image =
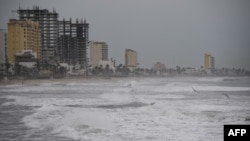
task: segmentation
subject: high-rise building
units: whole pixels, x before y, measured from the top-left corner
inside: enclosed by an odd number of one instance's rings
[[[205,52],[204,57],[204,69],[208,70],[212,70],[215,69],[215,60],[213,56],[209,54],[206,54]]]
[[[7,45],[7,35],[5,30],[4,29],[0,29],[0,64],[5,64],[7,62],[6,59]]]
[[[99,62],[102,60],[108,60],[108,46],[105,42],[91,41],[90,44],[90,63],[92,67],[98,66]]]
[[[208,69],[209,67],[209,62],[210,58],[209,60],[210,56],[209,54],[204,54],[204,69]]]
[[[53,12],[48,11],[50,10],[45,9],[41,9],[37,6],[34,6],[33,9],[23,9],[19,8],[17,11],[19,15],[19,19],[22,20],[28,19],[34,21],[38,21],[40,25],[42,36],[42,60],[45,61],[49,62],[52,60],[54,60],[57,52],[58,46],[58,14],[54,9]]]
[[[70,64],[78,64],[82,66],[86,66],[88,63],[87,55],[88,37],[88,32],[89,24],[84,21],[78,22],[78,20],[76,20],[76,23],[72,23],[71,18],[69,21],[65,21],[63,18],[63,21],[59,21],[59,37],[58,41],[59,45],[58,52],[60,58],[60,62],[62,62]]]
[[[130,49],[126,49],[125,52],[125,66],[128,68],[132,71],[137,67],[137,52],[133,50]]]
[[[23,52],[23,50],[31,50],[36,53],[36,56],[34,56],[38,59],[41,59],[41,32],[40,27],[38,22],[29,20],[22,20],[10,19],[8,25],[8,59],[9,63],[14,64],[15,62],[15,55],[18,53]]]

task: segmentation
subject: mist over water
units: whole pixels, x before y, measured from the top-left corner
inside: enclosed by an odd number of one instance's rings
[[[49,140],[72,140],[82,141],[89,140],[94,141],[127,140],[138,141],[157,140],[161,141],[172,140],[183,140],[187,141],[200,140],[206,141],[207,140],[219,141],[223,140],[223,124],[250,124],[250,77],[172,77],[170,78],[138,78],[102,80],[80,81],[69,80],[69,81],[27,84],[21,85],[12,85],[0,86],[0,140],[36,140],[40,141]]]

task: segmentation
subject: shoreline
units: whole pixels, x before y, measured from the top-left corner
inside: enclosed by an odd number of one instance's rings
[[[103,77],[99,76],[83,77],[79,76],[81,77],[76,77],[54,78],[36,79],[29,79],[19,78],[4,80],[0,80],[0,86],[9,85],[33,85],[45,83],[59,83],[57,82],[66,83],[70,83],[71,81],[76,82],[90,82],[90,83],[94,81],[114,81],[119,80],[134,79],[139,80],[137,79],[148,78],[146,77]]]
[[[70,83],[72,80],[75,84],[75,82],[81,82],[79,83],[85,82],[85,83],[87,82],[92,83],[90,82],[104,81],[108,81],[127,80],[139,80],[149,78],[164,78],[183,77],[192,77],[196,78],[198,77],[202,78],[203,77],[208,78],[225,77],[225,78],[230,77],[250,77],[248,76],[187,76],[177,75],[175,76],[137,76],[119,77],[112,77],[94,76],[87,76],[89,77],[83,76],[73,76],[62,78],[52,78],[34,79],[26,79],[21,77],[12,79],[6,79],[8,80],[1,79],[0,82],[0,86],[11,85],[35,85],[45,83]]]

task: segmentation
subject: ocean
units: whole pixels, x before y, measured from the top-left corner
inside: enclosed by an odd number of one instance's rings
[[[65,81],[55,80],[41,83],[23,84],[0,85],[0,140],[3,141],[129,141],[211,141],[223,141],[223,125],[228,124],[250,124],[250,77],[165,77],[163,78],[128,78],[101,80],[102,79],[92,80],[76,81],[72,79]]]

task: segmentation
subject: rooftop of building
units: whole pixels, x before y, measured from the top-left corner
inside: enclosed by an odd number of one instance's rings
[[[126,53],[128,51],[135,52],[137,52],[131,49],[125,49]]]
[[[24,9],[19,6],[19,10],[18,8],[17,12],[32,11],[36,11],[45,12],[52,13],[50,12],[49,11],[48,9],[43,9],[38,6],[33,6],[33,8],[29,9],[31,8],[28,8]],[[57,13],[55,8],[53,8],[53,13],[57,14],[59,13]]]

